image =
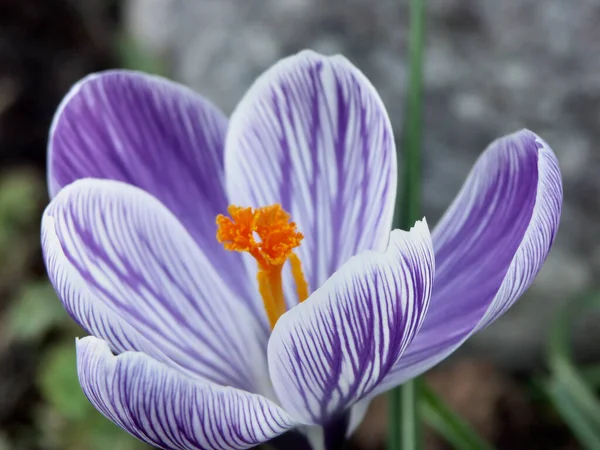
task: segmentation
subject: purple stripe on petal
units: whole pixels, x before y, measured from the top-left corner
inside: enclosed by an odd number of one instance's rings
[[[167,208],[149,194],[135,187],[116,181],[88,179],[78,181],[61,190],[46,210],[44,221],[53,228],[62,257],[60,264],[48,266],[51,278],[56,278],[61,272],[77,274],[77,278],[69,277],[64,280],[59,296],[81,323],[86,319],[79,316],[80,311],[94,311],[94,305],[82,303],[81,298],[93,298],[102,310],[107,309],[134,330],[177,365],[198,377],[222,384],[271,394],[266,369],[266,334],[243,300],[239,299],[215,270],[207,256],[196,245],[192,238]],[[70,308],[70,302],[79,302],[79,309]],[[98,336],[110,339],[105,333]]]
[[[384,251],[393,215],[397,175],[395,150],[392,130],[384,106],[374,88],[361,72],[342,56],[326,57],[310,51],[305,51],[281,61],[261,76],[250,89],[232,116],[226,142],[225,167],[228,195],[232,203],[257,207],[279,202],[291,214],[305,238],[298,252],[311,290],[317,289],[350,257],[366,250]],[[295,291],[288,276],[286,284],[286,298],[295,299]]]
[[[177,450],[215,450],[246,449],[262,443],[279,435],[296,425],[289,415],[274,403],[259,395],[191,379],[141,353],[129,352],[114,357],[105,341],[92,337],[87,337],[77,341],[77,360],[79,379],[83,390],[90,401],[102,414],[131,434],[155,447]]]
[[[392,232],[386,253],[366,252],[352,258],[321,287],[305,301],[283,315],[277,323],[269,341],[268,354],[271,379],[282,406],[294,416],[311,423],[324,424],[369,394],[396,363],[419,329],[428,307],[434,272],[434,259],[431,238],[425,222],[418,222],[410,232],[396,230]]]
[[[54,219],[45,214],[42,221],[42,245],[45,262],[50,280],[61,300],[66,310],[77,323],[88,332],[110,343],[111,349],[118,353],[130,350],[135,350],[150,354],[155,358],[174,366],[178,366],[161,352],[131,326],[109,308],[94,297],[79,273],[73,268],[66,258],[55,230]]]
[[[227,119],[217,108],[189,89],[160,77],[122,70],[113,70],[88,76],[73,87],[57,110],[50,133],[48,155],[48,179],[51,196],[55,196],[61,188],[81,178],[96,178],[118,180],[137,186],[150,193],[163,202],[188,230],[202,249],[208,254],[216,255],[211,262],[240,296],[247,296],[249,283],[240,256],[223,250],[215,238],[216,229],[215,216],[226,211],[227,203],[224,187],[223,150]]]
[[[484,153],[474,167],[465,184],[433,233],[437,269],[431,305],[423,326],[399,363],[378,390],[383,391],[425,371],[444,359],[457,348],[472,334],[482,329],[506,311],[528,288],[539,271],[550,249],[558,229],[562,200],[562,184],[557,160],[548,145],[532,132],[525,130],[494,141]]]

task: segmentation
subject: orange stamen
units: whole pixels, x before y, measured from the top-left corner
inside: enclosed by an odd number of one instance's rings
[[[304,236],[298,231],[295,223],[290,221],[290,215],[278,204],[254,209],[249,207],[245,208],[233,205],[228,206],[229,217],[222,215],[217,216],[217,240],[224,245],[225,249],[232,251],[247,252],[257,260],[258,266],[258,286],[272,329],[280,316],[286,311],[286,305],[283,293],[282,280],[282,269],[285,262],[289,260],[297,290],[299,301],[304,301],[308,296],[308,285],[303,274],[300,259],[291,251],[299,246]]]
[[[296,254],[292,253],[289,257],[290,262],[293,276],[296,286],[297,293],[300,303],[307,299],[309,294],[308,289],[308,284],[306,280],[301,266],[301,262],[299,258]]]

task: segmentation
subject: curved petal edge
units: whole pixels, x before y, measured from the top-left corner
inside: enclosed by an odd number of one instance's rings
[[[210,102],[187,87],[156,75],[121,69],[91,74],[76,83],[67,94],[56,111],[49,134],[47,161],[49,190],[51,198],[67,185],[84,178],[110,179],[134,185],[156,197],[178,218],[205,253],[214,255],[211,262],[240,297],[250,297],[249,279],[239,254],[224,252],[214,237],[216,232],[215,217],[227,209],[224,169],[224,144],[228,123],[226,116]]]
[[[549,253],[558,231],[562,207],[563,191],[560,171],[556,157],[546,142],[532,132],[523,130],[520,135],[524,138],[534,139],[538,147],[538,166],[539,176],[535,204],[530,222],[523,239],[513,259],[502,284],[492,303],[474,330],[476,332],[484,328],[507,311],[512,305],[529,287],[541,269],[544,262]]]
[[[306,50],[280,61],[260,76],[249,90],[232,115],[225,148],[225,170],[228,195],[231,203],[257,207],[278,203],[290,214],[305,238],[298,251],[310,288],[315,290],[352,256],[367,250],[384,251],[392,224],[397,182],[396,152],[392,128],[384,104],[372,84],[352,63],[342,56],[326,56]],[[285,279],[286,295],[290,307],[297,303],[291,276]]]
[[[384,253],[364,252],[352,258],[321,287],[305,301],[283,315],[277,323],[269,341],[268,354],[271,379],[283,407],[294,416],[304,421],[325,425],[333,418],[347,412],[350,407],[368,395],[394,366],[419,330],[427,311],[433,283],[434,261],[432,242],[426,222],[420,220],[409,232],[393,230],[388,247]]]
[[[140,351],[150,354],[155,358],[164,362],[171,361],[130,325],[92,294],[84,280],[67,259],[55,229],[54,218],[44,212],[42,220],[42,248],[44,261],[47,269],[49,279],[68,314],[86,331],[109,342],[112,350],[118,353],[133,350]]]
[[[160,448],[184,450],[215,449],[229,450],[249,448],[267,441],[283,433],[296,425],[289,415],[278,406],[264,397],[235,389],[193,380],[141,353],[129,352],[114,356],[105,342],[93,336],[77,340],[77,365],[80,383],[85,394],[93,405],[110,420],[131,434],[149,444]]]
[[[494,141],[479,159],[457,197],[433,233],[437,270],[430,308],[422,328],[401,359],[375,393],[382,392],[426,371],[450,355],[474,333],[484,328],[507,311],[532,283],[547,257],[558,230],[562,203],[562,183],[557,159],[546,142],[529,130],[523,130]]]
[[[236,296],[210,263],[212,255],[204,253],[172,212],[154,197],[137,187],[113,180],[83,179],[73,183],[61,190],[44,213],[44,230],[51,239],[44,244],[49,273],[66,308],[95,335],[106,339],[119,350],[143,350],[136,345],[141,341],[123,343],[124,333],[116,334],[112,330],[128,330],[127,337],[133,336],[132,331],[173,363],[198,377],[218,383],[263,393],[262,387],[267,388],[266,347],[267,339],[262,326],[246,306],[245,300]],[[144,350],[156,357],[146,346]]]

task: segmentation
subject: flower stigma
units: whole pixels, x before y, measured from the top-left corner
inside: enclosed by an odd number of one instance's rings
[[[272,330],[280,316],[287,311],[283,290],[282,279],[282,270],[285,262],[289,261],[300,303],[308,297],[308,285],[302,270],[300,258],[292,251],[301,244],[304,235],[297,230],[295,222],[290,221],[290,215],[278,203],[263,207],[255,208],[232,205],[228,207],[229,217],[219,214],[216,219],[217,227],[217,241],[223,244],[225,249],[230,251],[247,252],[255,258],[258,264],[258,271],[257,275],[258,287]]]

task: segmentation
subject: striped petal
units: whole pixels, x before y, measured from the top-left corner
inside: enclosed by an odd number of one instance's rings
[[[274,387],[283,407],[294,416],[303,421],[325,425],[334,418],[348,411],[349,407],[369,394],[387,374],[413,339],[420,327],[428,307],[434,272],[434,259],[431,239],[426,222],[418,222],[410,232],[396,230],[392,232],[386,252],[365,252],[352,258],[320,288],[305,301],[283,315],[277,323],[270,338],[268,347],[269,369]]]
[[[562,184],[557,160],[548,145],[532,132],[525,130],[500,139],[491,144],[476,164],[459,194],[434,231],[433,237],[436,259],[436,278],[429,312],[421,330],[399,363],[381,386],[380,390],[385,390],[427,370],[448,356],[470,336],[488,325],[504,313],[530,286],[546,258],[558,229],[562,202]]]
[[[256,207],[279,203],[289,212],[305,237],[299,253],[311,290],[317,289],[350,257],[366,250],[384,251],[392,219],[396,188],[396,159],[392,129],[383,104],[374,88],[361,72],[342,56],[326,57],[310,51],[304,51],[279,62],[260,77],[250,89],[231,117],[225,152],[225,169],[228,195],[231,203]],[[287,299],[295,298],[295,291],[290,282],[286,294]]]
[[[63,189],[51,203],[44,215],[44,235],[52,237],[44,242],[47,266],[59,295],[66,307],[89,332],[108,340],[113,348],[121,351],[134,349],[147,351],[153,355],[164,355],[178,367],[190,374],[217,383],[267,393],[271,392],[266,383],[266,336],[262,327],[245,305],[216,273],[208,258],[195,244],[194,240],[170,211],[151,195],[138,188],[117,181],[86,179],[76,182]],[[137,335],[144,337],[141,345]],[[155,349],[147,350],[147,343]]]
[[[266,441],[281,434],[295,425],[291,417],[275,404],[264,397],[237,389],[224,387],[191,379],[141,353],[129,352],[114,357],[105,341],[93,337],[87,337],[77,341],[77,362],[79,378],[83,390],[90,401],[99,411],[113,422],[133,435],[153,446],[170,450],[223,449],[246,449]]]
[[[94,336],[98,336],[110,343],[113,351],[117,353],[134,350],[150,354],[155,358],[177,368],[177,364],[164,354],[116,313],[94,296],[81,275],[69,262],[63,250],[54,226],[54,218],[48,215],[44,215],[41,228],[43,255],[50,281],[58,294],[67,312],[80,326]]]
[[[219,254],[220,247],[214,238],[216,230],[215,216],[226,211],[227,203],[224,186],[224,138],[227,127],[227,118],[217,108],[189,89],[160,77],[124,70],[114,70],[91,75],[76,84],[66,96],[56,113],[50,132],[48,155],[48,180],[51,196],[55,196],[63,187],[79,179],[88,177],[122,181],[139,187],[155,196],[175,214],[206,254]],[[210,261],[240,296],[248,297],[248,278],[239,255],[221,252],[221,256]]]

